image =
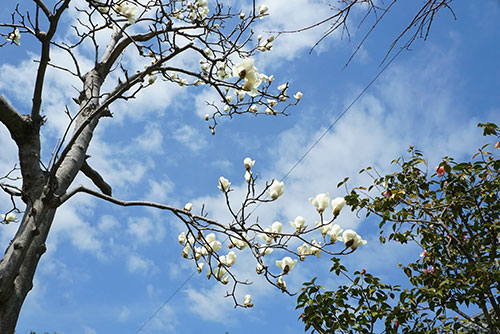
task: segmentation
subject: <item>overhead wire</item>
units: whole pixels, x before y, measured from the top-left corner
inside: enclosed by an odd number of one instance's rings
[[[364,88],[343,111],[330,125],[316,140],[295,163],[285,174],[281,179],[282,181],[286,179],[295,169],[320,142],[335,126],[347,113],[351,108],[366,92],[375,82],[387,69],[393,62],[402,52],[402,51],[406,49],[402,47],[393,56],[381,69]],[[136,334],[140,332],[160,311],[164,307],[168,304],[168,303],[182,288],[194,275],[197,272],[193,272],[167,299],[149,318],[148,320],[144,322],[142,326],[137,330]],[[254,209],[254,212],[260,204]]]

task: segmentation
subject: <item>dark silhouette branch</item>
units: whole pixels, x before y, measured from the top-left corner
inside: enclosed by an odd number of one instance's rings
[[[21,140],[21,134],[26,123],[26,117],[21,115],[16,111],[14,107],[13,108],[1,94],[0,96],[0,120],[7,128],[10,133],[11,137],[18,143],[19,140]]]
[[[111,186],[107,183],[99,173],[91,167],[89,165],[85,160],[81,168],[82,173],[92,180],[93,183],[101,190],[103,194],[110,196],[112,196],[112,190]]]

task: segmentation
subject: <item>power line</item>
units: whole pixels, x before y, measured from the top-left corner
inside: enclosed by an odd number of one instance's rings
[[[356,97],[331,124],[320,136],[305,152],[289,170],[284,175],[281,180],[285,180],[294,170],[328,133],[333,129],[338,122],[364,94],[373,84],[386,70],[396,58],[400,55],[404,48],[400,48],[398,52],[391,58]],[[194,275],[197,272],[193,272],[167,299],[150,317],[137,331],[136,334],[140,332],[156,315],[182,288]],[[253,211],[254,211],[259,207],[261,203],[259,203]]]
[[[138,333],[152,320],[168,303],[183,287],[195,274],[197,272],[193,272],[166,300],[143,324],[136,332],[136,334]]]
[[[368,84],[356,97],[344,110],[325,131],[321,135],[308,149],[290,169],[284,176],[281,180],[285,180],[292,172],[304,159],[314,148],[333,128],[337,123],[351,108],[362,96],[372,85],[379,77],[390,65],[396,58],[405,48],[401,48],[386,64],[375,76]]]

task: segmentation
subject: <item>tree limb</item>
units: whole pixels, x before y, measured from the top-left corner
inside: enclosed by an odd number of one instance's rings
[[[96,186],[101,190],[103,194],[110,196],[112,195],[112,190],[111,186],[107,183],[106,182],[98,172],[91,167],[89,165],[85,160],[80,170],[90,179],[91,179]]]
[[[33,97],[33,102],[31,114],[33,122],[39,125],[41,124],[40,112],[42,100],[42,92],[44,84],[44,80],[47,67],[50,60],[50,46],[52,38],[56,32],[59,19],[62,14],[67,8],[69,6],[70,0],[65,0],[57,10],[55,14],[49,13],[48,17],[50,22],[50,25],[47,33],[39,32],[36,36],[42,44],[40,62],[37,72]]]
[[[48,19],[52,14],[48,7],[47,7],[43,1],[39,0],[33,0],[40,9],[42,9],[43,13],[45,14]]]
[[[12,138],[17,142],[21,139],[20,136],[23,131],[23,127],[26,121],[25,116],[23,116],[16,111],[14,107],[13,108],[1,94],[0,97],[0,121],[6,126],[10,133]]]
[[[227,230],[229,228],[225,225],[224,225],[217,221],[210,219],[206,217],[193,214],[185,209],[181,209],[168,205],[158,203],[154,202],[144,201],[123,201],[96,191],[87,188],[82,185],[78,185],[60,197],[59,201],[58,206],[60,206],[65,202],[78,193],[83,192],[94,196],[114,204],[122,206],[136,206],[151,207],[163,210],[171,211],[179,217],[182,216],[189,216],[191,221],[203,221],[210,224],[223,228]]]

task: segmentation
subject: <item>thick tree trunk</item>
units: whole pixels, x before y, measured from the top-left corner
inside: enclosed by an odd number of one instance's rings
[[[41,195],[41,198],[35,201],[32,205],[28,205],[19,229],[15,237],[7,249],[5,254],[0,263],[0,334],[14,334],[15,328],[22,305],[28,293],[33,287],[33,278],[39,261],[41,256],[45,251],[45,242],[56,211],[55,207],[49,206],[45,197]]]
[[[14,138],[18,144],[21,169],[23,180],[23,200],[26,204],[26,209],[18,230],[0,262],[0,334],[14,334],[15,328],[22,305],[28,293],[32,289],[34,275],[41,256],[46,250],[45,243],[59,203],[59,199],[68,189],[84,163],[87,150],[93,136],[93,132],[99,121],[102,112],[90,119],[98,105],[98,97],[103,78],[96,70],[90,70],[85,77],[84,96],[81,102],[82,113],[77,118],[72,140],[53,167],[54,171],[48,172],[40,170],[40,150],[39,127],[27,122],[25,127],[25,131]]]

